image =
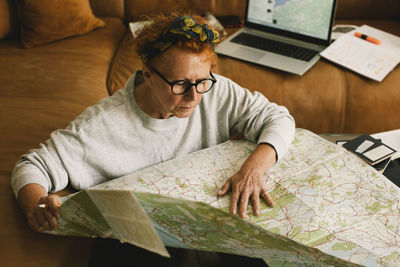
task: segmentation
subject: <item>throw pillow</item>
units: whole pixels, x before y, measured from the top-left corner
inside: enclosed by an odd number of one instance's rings
[[[105,22],[100,19],[95,17],[93,13],[88,0],[16,0],[18,8],[21,30],[21,39],[23,47],[27,48],[44,44],[70,37],[87,33],[99,27],[105,26]]]

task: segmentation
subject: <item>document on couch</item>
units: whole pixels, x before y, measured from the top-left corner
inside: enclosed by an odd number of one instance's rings
[[[145,168],[125,176],[63,198],[58,230],[50,233],[68,235],[95,236],[118,239],[129,243],[135,237],[119,227],[128,221],[126,228],[139,230],[145,225],[147,230],[143,231],[135,244],[162,254],[162,246],[181,247],[230,253],[265,259],[271,266],[284,262],[296,265],[341,266],[400,266],[400,208],[400,190],[372,167],[350,152],[306,130],[297,129],[295,138],[288,153],[265,175],[265,186],[276,204],[272,208],[261,202],[261,216],[253,216],[249,205],[248,218],[242,219],[229,213],[230,196],[217,198],[216,194],[225,181],[235,173],[257,145],[243,140],[231,141],[178,158]],[[102,195],[106,195],[107,201],[118,199],[119,204],[105,210]],[[160,247],[157,234],[163,242]],[[133,214],[143,209],[144,213]],[[151,241],[146,243],[146,234]],[[109,218],[113,218],[115,222],[110,223]],[[94,192],[98,197],[90,197]]]
[[[368,134],[364,134],[350,140],[343,144],[343,147],[354,153],[363,159],[369,164],[375,166],[385,161],[395,154],[396,150],[386,144],[379,139],[377,139]]]
[[[400,61],[400,37],[393,35],[367,25],[364,25],[348,33],[343,35],[334,42],[319,55],[333,62],[343,66],[360,74],[367,77],[380,82],[395,68]],[[375,38],[372,40],[378,40],[378,43],[369,41],[369,38]],[[356,32],[362,35],[360,36],[356,36]]]

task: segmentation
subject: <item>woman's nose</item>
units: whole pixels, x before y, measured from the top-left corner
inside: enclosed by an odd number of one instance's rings
[[[196,90],[195,85],[191,85],[190,88],[188,88],[184,95],[185,100],[190,101],[195,101],[199,95]]]

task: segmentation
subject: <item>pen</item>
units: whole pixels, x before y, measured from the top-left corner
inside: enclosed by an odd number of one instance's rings
[[[354,34],[355,36],[365,40],[373,43],[379,45],[381,44],[381,41],[377,39],[367,35],[359,33],[360,32],[355,32]]]
[[[38,204],[38,208],[43,208],[43,209],[48,207],[48,205],[46,204]],[[58,203],[57,206],[60,207],[61,205],[61,203]]]

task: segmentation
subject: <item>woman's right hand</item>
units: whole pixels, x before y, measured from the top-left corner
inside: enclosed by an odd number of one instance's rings
[[[23,210],[24,210],[29,226],[34,230],[39,232],[55,230],[58,226],[58,222],[57,221],[61,214],[59,208],[61,204],[61,200],[59,196],[54,194],[48,195],[47,194],[43,187],[38,184],[27,184],[19,191],[18,198]]]

